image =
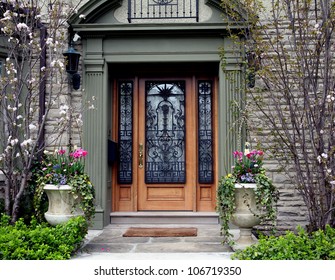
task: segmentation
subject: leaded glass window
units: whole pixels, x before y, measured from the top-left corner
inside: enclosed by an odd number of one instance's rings
[[[185,146],[185,81],[179,81],[170,82],[162,81],[146,81],[146,88],[146,148],[145,177],[146,183],[184,183],[186,179]]]
[[[213,126],[212,103],[212,91],[213,86],[212,81],[199,81],[198,84],[198,143],[198,179],[199,183],[212,183],[214,178],[213,175]]]
[[[132,184],[132,178],[133,144],[132,146],[133,138],[133,81],[125,81],[123,82],[119,82],[118,88],[119,96],[119,129],[118,144],[119,150],[118,173],[118,182],[121,184]]]

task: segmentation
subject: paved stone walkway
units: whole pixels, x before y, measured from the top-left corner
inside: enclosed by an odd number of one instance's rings
[[[163,224],[159,225],[129,225],[122,224],[118,225],[110,225],[100,231],[90,230],[85,244],[73,259],[102,259],[106,258],[119,259],[151,257],[158,258],[176,258],[176,254],[181,258],[188,257],[225,258],[229,258],[232,252],[229,246],[221,244],[222,238],[220,235],[220,229],[219,225],[206,224],[196,225],[183,225],[181,227],[195,227],[199,230],[197,236],[193,237],[122,237],[123,233],[131,226],[151,227],[180,227],[181,225],[170,225]]]

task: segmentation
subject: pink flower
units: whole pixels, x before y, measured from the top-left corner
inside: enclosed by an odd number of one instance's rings
[[[67,152],[63,149],[62,149],[58,151],[58,154],[61,155],[65,154]]]
[[[77,159],[78,158],[85,157],[88,153],[88,152],[80,148],[81,149],[78,149],[69,155],[72,157]]]
[[[238,151],[234,151],[233,154],[235,158],[242,159],[243,155],[243,153]]]

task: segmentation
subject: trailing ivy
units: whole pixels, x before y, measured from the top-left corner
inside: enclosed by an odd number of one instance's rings
[[[254,175],[255,180],[257,187],[255,191],[255,197],[257,209],[256,213],[252,213],[261,219],[261,223],[267,223],[273,231],[277,217],[276,204],[279,198],[279,195],[278,191],[269,178],[265,175],[265,171],[263,170],[259,173]],[[217,192],[217,209],[221,222],[221,234],[223,237],[223,242],[232,245],[234,244],[233,237],[229,230],[230,230],[229,222],[235,210],[235,185],[238,181],[234,175],[230,174],[220,179]]]

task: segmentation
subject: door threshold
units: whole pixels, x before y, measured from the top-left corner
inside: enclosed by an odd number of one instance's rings
[[[141,211],[137,212],[110,212],[110,223],[113,224],[219,224],[219,217],[218,213],[214,212],[205,212],[171,211]]]

